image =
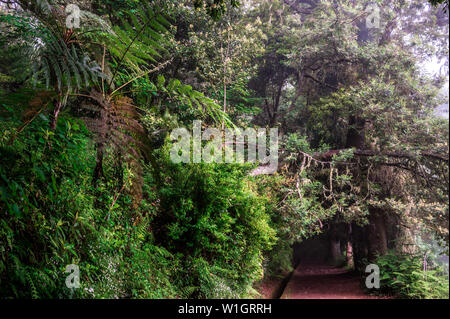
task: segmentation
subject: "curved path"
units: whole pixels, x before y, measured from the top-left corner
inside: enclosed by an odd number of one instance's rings
[[[378,299],[379,297],[367,295],[362,289],[359,277],[354,273],[344,269],[326,265],[300,265],[294,272],[281,297],[283,299]]]

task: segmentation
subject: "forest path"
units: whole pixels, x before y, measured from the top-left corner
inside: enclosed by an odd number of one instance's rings
[[[295,270],[280,299],[377,299],[379,297],[367,295],[361,287],[360,280],[357,274],[342,268],[334,267],[336,266],[310,264],[306,265],[300,264]]]

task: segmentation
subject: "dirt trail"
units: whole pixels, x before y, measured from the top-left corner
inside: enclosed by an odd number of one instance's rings
[[[287,285],[281,298],[284,299],[377,299],[377,297],[365,294],[360,284],[360,280],[357,275],[342,268],[337,268],[333,266],[323,265],[315,265],[301,265],[297,267],[291,279]]]

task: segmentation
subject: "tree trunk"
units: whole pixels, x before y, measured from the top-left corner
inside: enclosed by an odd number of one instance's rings
[[[53,131],[56,130],[58,117],[62,107],[61,95],[60,95],[56,102],[56,104],[53,112],[51,121],[50,125],[50,129]]]
[[[353,253],[352,236],[352,227],[351,222],[348,226],[348,234],[346,252],[346,263],[349,268],[353,269],[354,267]]]
[[[333,264],[338,264],[340,257],[341,253],[339,236],[338,238],[337,234],[337,230],[335,225],[331,225],[330,232],[330,262]]]
[[[387,238],[385,220],[381,209],[377,208],[370,209],[368,232],[369,246],[369,252],[368,257],[371,262],[375,261],[378,256],[386,255],[387,251]]]
[[[352,237],[353,241],[352,249],[354,266],[358,268],[363,267],[363,262],[368,256],[368,235],[367,226],[363,227],[353,224],[352,227]]]
[[[278,116],[279,107],[282,93],[282,89],[284,85],[284,78],[279,85],[276,93],[274,97],[272,114],[269,117],[269,123],[270,127],[273,127],[276,123]]]
[[[103,143],[98,143],[97,148],[96,166],[95,166],[93,175],[93,179],[92,184],[95,186],[100,178],[104,176],[103,169],[103,160],[104,154],[103,150],[104,148]]]
[[[338,264],[341,253],[340,248],[340,243],[339,239],[331,239],[330,241],[330,245],[331,263],[334,264]]]

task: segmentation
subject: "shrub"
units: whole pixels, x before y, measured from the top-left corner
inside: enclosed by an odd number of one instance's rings
[[[401,255],[390,252],[378,258],[376,262],[380,269],[380,288],[382,293],[387,293],[402,298],[417,298],[432,299],[449,298],[449,281],[448,274],[446,275],[440,267],[424,271],[423,266],[423,256],[411,255]]]
[[[250,293],[252,284],[262,277],[263,250],[269,249],[275,238],[273,229],[268,225],[269,217],[265,210],[264,199],[256,193],[254,183],[245,178],[248,167],[237,165],[205,164],[193,164],[185,165],[172,163],[166,154],[162,156],[166,159],[161,168],[165,182],[160,191],[161,211],[152,224],[157,242],[164,245],[173,254],[179,253],[186,257],[183,265],[185,274],[179,283],[180,287],[190,287],[191,296],[203,298],[216,298],[244,296]]]

